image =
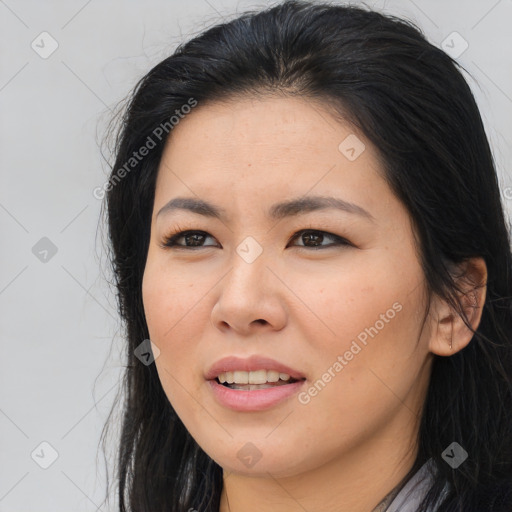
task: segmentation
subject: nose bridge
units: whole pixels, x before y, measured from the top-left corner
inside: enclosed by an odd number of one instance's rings
[[[240,333],[246,332],[259,321],[264,321],[274,327],[283,325],[285,318],[283,306],[275,295],[277,293],[276,284],[271,281],[277,279],[267,267],[270,262],[270,250],[264,250],[263,246],[253,237],[247,235],[234,249],[229,262],[230,270],[220,284],[217,300],[212,312],[212,319],[217,326],[228,325]]]
[[[266,266],[268,264],[267,257],[269,250],[264,250],[263,245],[258,242],[255,237],[248,235],[235,248],[231,261],[232,269],[228,278],[229,285],[236,292],[240,286],[243,295],[240,300],[251,297],[256,293],[263,290],[263,286],[266,281],[265,273],[268,273]]]

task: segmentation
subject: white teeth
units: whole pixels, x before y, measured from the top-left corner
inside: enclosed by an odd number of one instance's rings
[[[234,382],[240,384],[248,384],[249,382],[249,373],[244,371],[237,371],[233,372]]]
[[[218,374],[218,379],[220,383],[237,384],[264,384],[268,382],[278,382],[280,379],[284,381],[290,380],[290,375],[272,370],[258,370],[249,372],[243,371],[225,372]]]
[[[254,371],[248,372],[249,384],[265,384],[267,381],[267,374],[266,370],[256,370],[258,371]]]
[[[278,382],[280,374],[276,371],[267,371],[267,381],[270,382]]]

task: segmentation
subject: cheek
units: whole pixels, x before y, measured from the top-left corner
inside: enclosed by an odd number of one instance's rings
[[[142,284],[142,293],[145,316],[150,339],[160,349],[160,354],[155,362],[161,381],[168,396],[174,394],[176,386],[188,378],[187,373],[184,369],[191,367],[192,360],[195,356],[194,351],[194,344],[189,323],[193,316],[195,303],[194,296],[195,291],[193,285],[182,280],[176,275],[171,276],[164,266],[148,258]]]
[[[333,314],[333,322],[330,326],[338,336],[321,336],[312,326],[309,333],[315,344],[308,358],[314,366],[309,385],[299,399],[305,425],[315,430],[315,437],[329,438],[334,431],[341,439],[347,439],[354,443],[369,436],[394,416],[401,409],[415,409],[408,396],[420,375],[424,352],[417,349],[416,342],[420,325],[417,316],[419,295],[410,294],[406,289],[377,294],[377,284],[364,292],[364,286],[341,302],[342,310],[337,309],[337,321]],[[336,451],[343,442],[337,440],[331,448]]]
[[[302,329],[307,329],[311,335],[310,339],[316,344],[342,350],[352,340],[359,338],[362,343],[371,336],[368,331],[375,335],[375,327],[379,334],[393,330],[406,316],[402,312],[406,302],[410,304],[414,299],[413,295],[408,296],[411,290],[406,283],[411,281],[418,276],[399,274],[390,262],[383,259],[379,260],[375,258],[371,265],[362,263],[349,271],[338,271],[334,268],[317,279],[313,277],[294,276],[294,292],[302,299],[301,316]]]
[[[188,272],[176,270],[176,266],[171,267],[165,259],[148,256],[142,286],[143,305],[150,339],[160,349],[160,354],[155,363],[164,391],[177,412],[193,410],[194,406],[189,395],[197,395],[199,387],[203,382],[201,374],[197,372],[198,362],[203,360],[201,341],[205,338],[204,332],[212,325],[208,322],[210,305],[208,301],[207,294],[214,284],[214,277],[206,275],[195,269]]]
[[[375,398],[390,393],[379,380],[379,376],[394,389],[405,391],[418,371],[426,354],[425,347],[416,345],[420,334],[423,308],[423,288],[421,267],[413,258],[409,260],[404,256],[400,259],[386,253],[378,258],[374,257],[371,265],[365,264],[344,273],[331,271],[330,276],[338,276],[330,281],[323,280],[315,293],[311,293],[312,282],[302,278],[296,289],[299,295],[307,298],[308,311],[301,318],[301,328],[311,347],[309,360],[313,363],[315,380],[328,381],[329,393],[322,392],[325,400],[336,400],[335,387],[345,396],[346,403],[350,403],[353,411],[359,410],[361,404],[377,404]],[[336,378],[330,378],[329,371],[335,374]]]
[[[200,281],[196,276],[192,281],[181,273],[174,272],[163,262],[159,259],[149,256],[145,269],[142,284],[142,294],[144,310],[149,332],[152,340],[164,343],[168,340],[176,339],[176,332],[183,328],[193,313],[194,306],[198,301],[197,295],[199,293]]]

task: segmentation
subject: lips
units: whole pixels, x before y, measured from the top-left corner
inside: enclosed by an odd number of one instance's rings
[[[239,371],[246,372],[255,372],[259,370],[273,371],[282,374],[286,374],[290,376],[292,380],[303,380],[305,377],[298,371],[277,361],[263,356],[253,355],[248,358],[228,357],[219,360],[212,365],[205,375],[206,380],[213,380],[223,373]]]
[[[208,386],[218,404],[225,408],[240,412],[259,412],[279,406],[289,400],[305,386],[305,377],[298,371],[273,359],[257,355],[246,358],[228,357],[215,362],[205,374]],[[267,380],[266,384],[222,384],[220,380],[244,380],[247,373],[249,379],[263,380],[263,374]],[[278,382],[269,382],[268,379],[275,380],[275,375],[279,375]]]

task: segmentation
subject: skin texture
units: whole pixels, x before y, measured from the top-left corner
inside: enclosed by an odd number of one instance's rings
[[[149,250],[143,281],[143,302],[151,340],[161,351],[155,362],[164,391],[189,432],[210,457],[224,468],[224,486],[220,512],[286,511],[369,512],[401,481],[414,462],[420,411],[426,395],[433,355],[450,356],[468,344],[473,335],[443,301],[433,296],[430,313],[423,325],[428,298],[409,214],[382,178],[377,151],[363,135],[331,116],[327,107],[303,99],[270,96],[238,98],[228,102],[200,105],[173,129],[163,155],[157,180]],[[303,373],[306,391],[344,355],[362,331],[384,324],[359,352],[306,403],[293,396],[266,411],[237,413],[218,404],[203,376],[214,362],[229,355],[245,357],[255,354],[268,356]],[[374,219],[333,209],[312,212],[276,221],[265,215],[275,202],[312,195],[331,195],[366,209]],[[184,211],[156,215],[169,200],[179,196],[205,199],[226,210],[227,216],[223,221]],[[163,248],[164,239],[176,230],[199,230],[209,234],[193,249]],[[483,286],[469,296],[467,310],[474,329],[478,326],[486,291]],[[366,149],[352,162],[337,147],[350,134],[356,134]],[[263,252],[249,264],[235,250],[248,235],[256,239]],[[236,453],[250,441],[262,458],[248,468]],[[476,283],[486,282],[485,262],[474,259],[467,268]],[[320,231],[312,242],[298,232],[305,229]],[[348,240],[352,245],[334,245],[330,233]],[[395,305],[395,316],[385,313]],[[188,244],[183,236],[177,243]]]

